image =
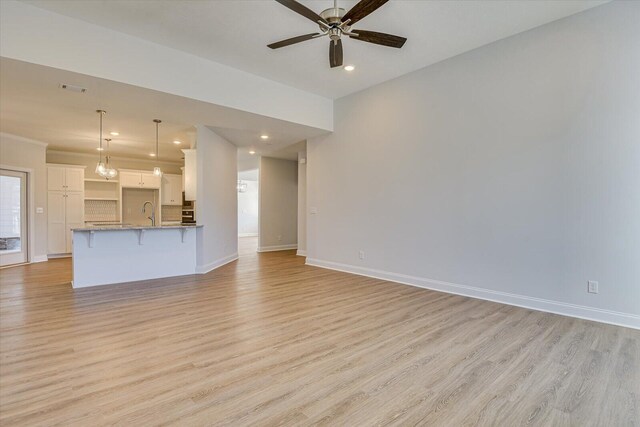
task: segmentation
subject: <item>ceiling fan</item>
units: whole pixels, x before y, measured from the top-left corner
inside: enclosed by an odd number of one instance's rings
[[[403,37],[372,31],[350,29],[353,25],[376,10],[389,0],[361,0],[348,12],[338,7],[337,0],[334,0],[334,7],[324,10],[319,15],[295,0],[275,0],[279,3],[299,14],[318,24],[321,32],[302,35],[277,42],[267,45],[272,49],[276,49],[304,41],[326,36],[330,38],[329,60],[331,68],[343,65],[343,50],[341,37],[345,35],[352,39],[390,47],[401,48],[407,39]]]

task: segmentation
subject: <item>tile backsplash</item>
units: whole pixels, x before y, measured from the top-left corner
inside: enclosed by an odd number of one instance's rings
[[[114,222],[118,220],[118,203],[114,200],[85,200],[85,222]]]
[[[162,222],[173,221],[182,221],[182,206],[164,205],[162,207]]]

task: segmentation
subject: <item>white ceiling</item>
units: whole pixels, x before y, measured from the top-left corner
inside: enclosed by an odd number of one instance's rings
[[[340,69],[329,69],[327,39],[312,40],[274,51],[265,46],[269,43],[317,30],[313,23],[271,0],[202,1],[198,0],[164,1],[142,0],[28,0],[30,4],[190,53],[330,98],[337,98],[418,69],[492,42],[604,3],[609,0],[547,0],[509,1],[497,0],[391,1],[357,24],[356,28],[385,32],[407,37],[408,41],[401,50],[350,40],[344,41],[345,64],[355,64],[356,70],[350,73]],[[332,0],[303,0],[304,5],[318,12],[332,6]],[[339,5],[348,9],[355,4],[355,0],[340,0]]]
[[[104,118],[104,136],[109,137],[108,132],[117,131],[121,135],[112,137],[111,148],[113,156],[150,159],[155,146],[155,125],[152,120],[157,117],[163,121],[160,125],[160,160],[180,161],[182,154],[179,148],[188,148],[195,135],[195,125],[200,124],[207,126],[239,147],[239,158],[249,158],[247,168],[253,167],[255,157],[262,155],[295,159],[296,153],[290,153],[289,147],[305,139],[325,133],[321,130],[147,89],[43,66],[3,58],[0,62],[0,131],[49,143],[49,149],[95,154],[99,139],[99,116],[94,110],[103,108],[107,113]],[[59,88],[61,82],[87,88],[87,92],[83,94],[66,91]],[[265,144],[259,137],[264,133],[270,136]],[[247,153],[250,149],[257,151],[253,157]],[[182,141],[180,146],[173,144],[174,140]]]

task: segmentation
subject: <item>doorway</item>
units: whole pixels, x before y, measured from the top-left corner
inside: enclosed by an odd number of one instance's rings
[[[255,253],[258,246],[258,217],[259,213],[258,204],[258,169],[239,172],[237,189],[238,193],[238,227],[239,251],[241,254],[250,253]]]
[[[0,267],[24,263],[28,262],[28,220],[27,215],[28,211],[27,200],[27,173],[5,169],[0,169]]]

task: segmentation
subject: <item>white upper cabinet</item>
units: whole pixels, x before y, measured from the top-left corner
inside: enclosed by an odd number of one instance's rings
[[[47,173],[48,181],[48,191],[55,191],[82,192],[84,189],[84,167],[57,165],[51,165],[47,167],[48,175]]]
[[[126,188],[139,188],[160,189],[161,185],[161,178],[152,174],[152,172],[134,171],[120,171],[120,181],[121,187]]]
[[[196,149],[183,149],[182,151],[185,157],[184,176],[184,184],[185,200],[190,201],[196,201],[197,164]]]
[[[162,178],[162,205],[169,205],[182,206],[182,175],[175,175],[165,174]]]
[[[120,183],[123,188],[139,188],[141,185],[141,174],[138,172],[126,172],[120,171],[120,175],[119,179]]]
[[[48,166],[47,171],[48,181],[48,191],[65,191],[65,168],[56,166]]]
[[[71,192],[80,192],[84,191],[84,169],[76,168],[66,168],[65,173],[65,179],[66,191]]]
[[[160,189],[161,185],[161,177],[155,175],[151,172],[141,172],[141,187],[144,188],[156,189]]]

